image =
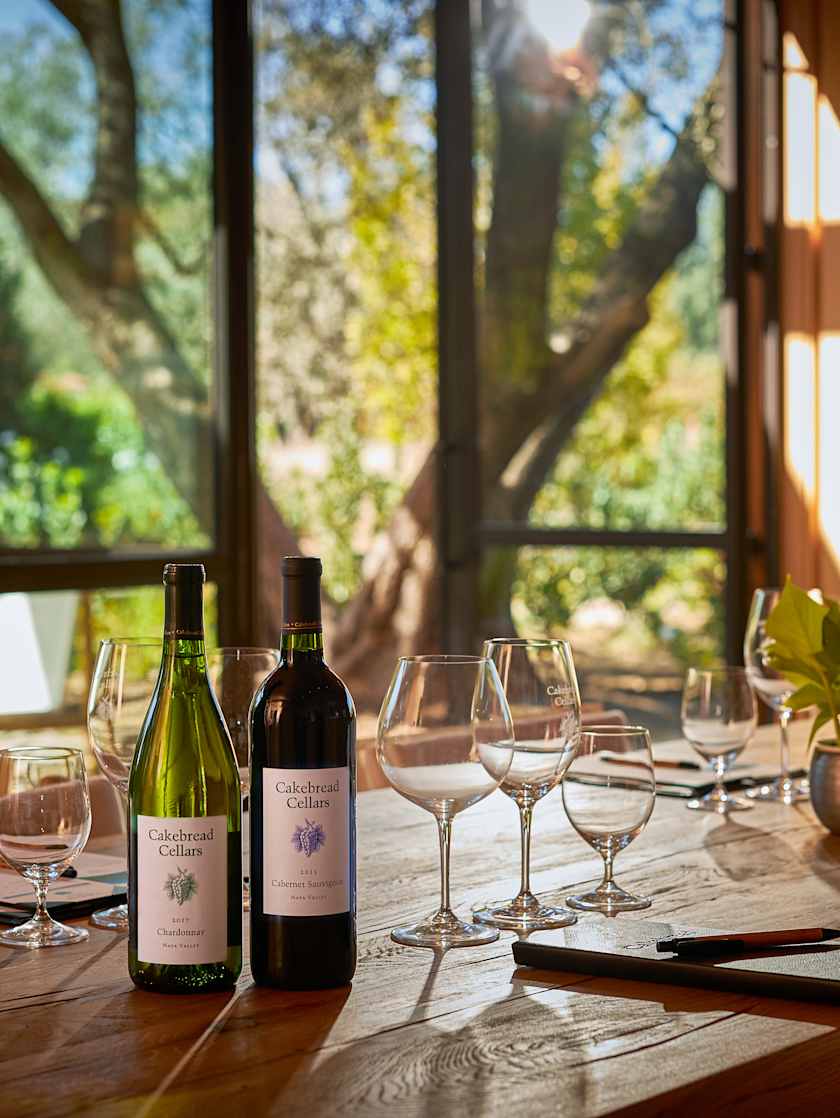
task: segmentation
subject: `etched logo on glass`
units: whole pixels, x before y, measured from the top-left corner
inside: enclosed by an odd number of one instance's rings
[[[304,826],[298,825],[294,830],[291,841],[293,846],[299,853],[303,853],[308,858],[318,851],[326,842],[326,834],[321,824],[306,819]]]
[[[188,902],[198,892],[198,885],[194,874],[179,867],[176,874],[169,874],[164,885],[164,890],[169,899],[176,902],[180,906]]]

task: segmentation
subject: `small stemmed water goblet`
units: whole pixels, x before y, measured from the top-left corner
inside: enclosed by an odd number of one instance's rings
[[[89,694],[87,718],[88,733],[94,754],[104,774],[120,794],[128,836],[128,783],[137,740],[150,704],[159,670],[162,651],[162,640],[142,639],[108,639],[101,641]],[[126,903],[94,912],[90,922],[100,927],[123,932],[128,932],[128,912]]]
[[[439,910],[417,924],[395,928],[390,934],[397,943],[440,949],[493,942],[499,935],[498,928],[461,921],[450,908],[449,871],[451,827],[455,815],[486,797],[497,788],[509,770],[513,756],[513,730],[505,694],[493,661],[485,657],[448,655],[401,657],[394,673],[380,713],[377,734],[377,757],[387,780],[400,794],[434,815],[438,828],[441,868],[441,898]]]
[[[650,906],[651,899],[632,895],[613,880],[613,863],[616,855],[641,833],[653,811],[655,799],[655,776],[648,731],[640,726],[592,726],[581,730],[578,748],[562,784],[563,803],[572,826],[587,843],[600,853],[604,861],[603,880],[594,890],[568,897],[566,902],[573,908],[586,911],[595,910],[611,916],[623,911],[639,910]],[[603,754],[626,753],[626,763],[614,775],[602,761]]]
[[[692,747],[714,768],[715,786],[702,797],[689,799],[686,805],[689,809],[714,812],[723,815],[750,808],[752,804],[729,793],[724,784],[725,772],[745,747],[754,733],[757,721],[755,700],[744,669],[739,667],[725,667],[718,669],[705,670],[690,668],[687,673],[682,696],[681,719],[683,734]]]
[[[36,898],[35,914],[27,922],[0,934],[0,942],[8,946],[35,948],[64,945],[88,939],[88,931],[59,923],[48,914],[46,903],[48,885],[67,869],[86,844],[91,828],[91,809],[84,759],[82,752],[73,748],[41,746],[20,746],[0,750],[0,853],[9,865],[33,885]]]
[[[476,922],[521,932],[569,925],[576,922],[577,916],[565,908],[541,904],[530,888],[530,853],[533,811],[536,804],[560,782],[574,755],[580,728],[580,699],[570,645],[566,641],[549,639],[513,639],[502,638],[485,641],[484,655],[492,659],[497,668],[511,712],[515,737],[515,744],[512,763],[500,786],[519,808],[521,836],[521,876],[519,893],[513,899],[479,906],[472,914]]]
[[[781,594],[779,588],[759,588],[754,591],[744,639],[744,661],[749,682],[756,695],[779,717],[780,745],[780,773],[778,777],[746,792],[750,799],[775,801],[789,805],[809,799],[807,780],[790,778],[790,750],[788,738],[788,725],[793,713],[786,704],[796,687],[771,666],[768,653],[772,640],[766,635],[766,623]]]

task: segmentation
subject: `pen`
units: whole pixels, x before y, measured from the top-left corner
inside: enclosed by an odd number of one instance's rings
[[[698,771],[703,767],[695,762],[687,760],[658,760],[654,759],[654,768],[672,768],[686,770]],[[638,759],[613,755],[604,755],[603,759],[611,763],[637,766],[645,762]]]
[[[815,943],[840,938],[840,929],[813,927],[753,932],[747,932],[708,936],[678,937],[657,941],[656,950],[662,952],[671,952],[685,956],[702,956],[736,954],[766,947]]]

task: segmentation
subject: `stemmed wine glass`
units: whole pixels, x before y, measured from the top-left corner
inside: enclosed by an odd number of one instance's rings
[[[513,729],[505,694],[493,661],[485,657],[442,655],[404,657],[399,660],[381,708],[377,733],[377,758],[388,781],[402,795],[434,815],[438,826],[441,867],[441,898],[439,910],[418,924],[394,929],[390,934],[397,943],[443,949],[492,942],[500,936],[497,928],[463,922],[451,911],[449,891],[449,858],[452,821],[455,815],[486,797],[497,788],[509,770],[513,756]]]
[[[253,647],[231,647],[219,647],[208,655],[208,675],[230,734],[238,765],[244,814],[248,810],[250,726],[250,707],[255,692],[264,679],[279,664],[280,654],[277,649]],[[243,910],[250,909],[248,827],[243,826]]]
[[[734,811],[752,808],[752,803],[729,794],[724,783],[725,772],[747,745],[755,731],[757,720],[755,699],[749,684],[745,669],[738,667],[725,667],[720,669],[704,670],[690,668],[687,673],[682,696],[681,717],[683,735],[697,752],[714,767],[715,787],[702,797],[690,799],[686,805],[689,809],[714,812],[725,815]]]
[[[511,900],[483,905],[473,912],[474,921],[516,931],[565,926],[576,922],[577,916],[565,908],[542,905],[530,890],[530,852],[533,809],[537,802],[560,782],[574,755],[580,728],[580,699],[570,645],[567,641],[547,639],[500,639],[486,640],[483,652],[496,665],[511,712],[515,737],[515,746],[511,765],[500,786],[502,791],[512,799],[519,809],[521,834],[521,877],[519,894]]]
[[[162,651],[162,639],[105,639],[100,644],[88,700],[87,723],[89,738],[96,758],[103,772],[119,793],[123,804],[127,836],[128,783],[137,740],[150,704],[159,669]],[[126,903],[95,912],[90,919],[97,926],[123,932],[128,932],[128,912]]]
[[[767,649],[772,642],[766,633],[766,620],[779,599],[781,592],[778,588],[759,588],[754,591],[744,639],[744,661],[749,682],[754,691],[771,710],[779,715],[780,741],[780,774],[776,779],[749,790],[745,794],[752,799],[775,801],[790,805],[809,798],[807,781],[793,779],[790,775],[790,751],[788,737],[788,725],[793,712],[785,704],[797,688],[770,665]]]
[[[78,750],[64,747],[22,746],[0,749],[0,853],[12,868],[33,884],[37,905],[32,918],[14,929],[0,933],[0,942],[9,946],[36,948],[69,944],[87,939],[88,931],[59,923],[49,915],[46,905],[48,884],[63,873],[85,846],[91,828],[91,808],[83,754]]]
[[[578,748],[562,784],[563,803],[572,826],[587,843],[600,853],[604,861],[604,874],[601,883],[592,891],[567,897],[567,903],[573,908],[586,911],[595,910],[611,916],[620,912],[648,908],[651,903],[649,898],[635,896],[622,888],[613,880],[613,864],[616,854],[641,833],[652,813],[655,800],[655,777],[648,730],[642,727],[626,726],[592,726],[581,730]],[[614,773],[602,761],[603,755],[617,752],[627,755],[627,760],[636,764],[623,764],[619,773]]]

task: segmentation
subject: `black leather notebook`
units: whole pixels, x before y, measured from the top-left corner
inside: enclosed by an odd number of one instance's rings
[[[702,934],[722,934],[722,930],[626,920],[589,919],[566,929],[533,933],[527,940],[519,940],[512,945],[516,964],[542,969],[745,993],[808,1001],[840,1002],[840,944],[828,943],[769,949],[744,955],[697,960],[656,952],[655,941],[675,936]]]

